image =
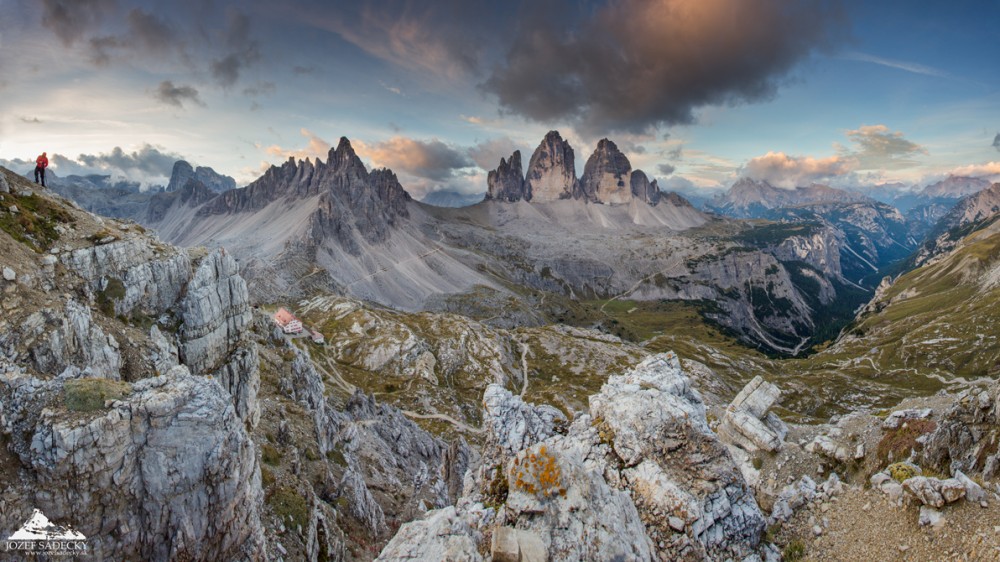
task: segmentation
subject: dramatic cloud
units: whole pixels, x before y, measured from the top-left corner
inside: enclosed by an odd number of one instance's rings
[[[665,176],[672,174],[676,169],[676,167],[670,164],[666,163],[662,163],[657,166],[658,171]]]
[[[467,152],[476,165],[482,169],[487,171],[495,169],[499,164],[500,158],[509,158],[513,152],[517,149],[513,140],[508,137],[498,137],[481,142],[469,148]],[[522,154],[523,167],[527,166],[531,154]]]
[[[42,122],[41,120],[36,117],[30,118],[26,116],[22,116],[19,118],[21,122],[29,124],[41,124]]]
[[[993,141],[992,146],[999,151],[1000,151],[1000,132],[999,134],[998,132]]]
[[[775,94],[781,78],[800,60],[817,49],[835,44],[843,22],[837,2],[826,0],[789,1],[783,0],[730,1],[726,0],[619,0],[595,9],[581,20],[568,16],[569,10],[549,2],[531,3],[521,25],[505,61],[496,67],[481,87],[496,97],[504,110],[544,123],[570,121],[587,133],[602,134],[612,131],[645,131],[654,126],[694,122],[694,110],[702,105],[743,103],[768,99]]]
[[[439,182],[453,179],[459,175],[458,170],[475,165],[463,150],[444,143],[436,139],[424,141],[397,136],[386,141],[375,143],[370,145],[359,141],[354,144],[358,154],[370,160],[375,167],[384,167],[413,176]]]
[[[433,2],[414,0],[388,0],[382,1],[347,3],[341,6],[332,14],[319,8],[327,5],[317,3],[310,9],[301,11],[306,15],[305,23],[332,31],[374,57],[388,61],[401,67],[430,73],[434,76],[454,78],[478,72],[481,58],[497,35],[496,30],[504,26],[499,22],[511,12],[504,3],[462,0],[441,0]]]
[[[90,168],[109,172],[113,175],[117,172],[135,181],[144,181],[151,177],[169,177],[175,162],[184,158],[181,155],[163,151],[158,147],[148,144],[144,144],[137,150],[130,152],[125,152],[121,147],[114,147],[111,152],[98,154],[81,154],[75,159],[82,165]]]
[[[892,133],[886,125],[879,124],[868,126],[863,125],[856,130],[851,130],[846,133],[849,139],[854,145],[853,150],[838,145],[838,153],[842,156],[856,161],[854,168],[860,170],[885,170],[907,168],[918,164],[912,157],[928,153],[925,148],[904,138],[903,133],[898,131]]]
[[[164,103],[175,107],[182,108],[186,102],[204,106],[204,102],[200,99],[198,90],[191,86],[180,85],[176,85],[171,81],[162,81],[153,93],[154,98]]]
[[[780,152],[769,152],[765,155],[751,159],[741,170],[741,175],[757,180],[765,181],[777,187],[791,188],[807,185],[819,181],[846,174],[851,170],[851,162],[837,156],[821,159],[806,157],[790,156]]]
[[[286,159],[293,157],[298,160],[311,159],[319,158],[324,161],[327,159],[329,151],[331,147],[330,143],[319,137],[307,129],[302,128],[299,133],[308,140],[307,145],[301,149],[286,149],[276,145],[269,146],[265,150],[268,154]]]

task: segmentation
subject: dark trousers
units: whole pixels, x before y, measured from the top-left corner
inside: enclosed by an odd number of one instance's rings
[[[42,187],[45,187],[45,168],[37,165],[34,171],[35,179],[35,183],[39,183],[39,179],[40,177]]]

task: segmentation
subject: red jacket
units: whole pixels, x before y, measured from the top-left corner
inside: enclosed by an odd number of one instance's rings
[[[47,158],[44,154],[39,156],[36,160],[36,165],[39,167],[43,168],[47,168],[48,164],[48,160]]]

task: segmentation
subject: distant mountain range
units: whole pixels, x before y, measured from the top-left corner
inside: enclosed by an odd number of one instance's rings
[[[390,169],[368,170],[345,137],[323,160],[286,161],[243,188],[212,170],[178,162],[166,189],[140,193],[132,186],[111,187],[89,178],[62,193],[109,215],[128,216],[156,230],[165,241],[184,246],[224,247],[239,259],[252,293],[261,302],[331,291],[401,309],[457,312],[503,326],[544,324],[571,316],[580,302],[680,300],[695,304],[705,317],[750,344],[774,353],[795,354],[834,334],[870,296],[884,273],[916,250],[933,223],[909,221],[896,209],[865,194],[819,185],[785,189],[744,178],[705,205],[715,216],[698,210],[679,194],[660,191],[657,181],[636,169],[611,139],[601,139],[577,178],[575,171],[575,150],[557,131],[550,131],[536,147],[525,169],[519,150],[506,157],[489,173],[484,197],[441,192],[415,202]],[[941,204],[946,196],[974,189],[979,183],[965,179],[928,187],[926,201]]]

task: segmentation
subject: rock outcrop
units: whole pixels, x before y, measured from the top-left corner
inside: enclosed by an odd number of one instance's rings
[[[223,249],[218,249],[203,258],[186,289],[185,295],[179,306],[179,316],[183,323],[179,337],[179,359],[197,375],[214,375],[231,395],[239,417],[253,426],[259,418],[257,395],[260,385],[258,352],[256,344],[247,340],[252,318],[246,282],[240,277],[236,261]]]
[[[524,192],[531,195],[531,200],[535,202],[546,202],[574,198],[578,188],[575,169],[574,152],[568,141],[564,141],[558,131],[549,131],[532,155],[526,172]]]
[[[629,203],[633,197],[631,179],[631,164],[625,156],[612,141],[605,138],[600,140],[594,152],[588,159],[579,183],[580,197],[590,202],[612,204],[622,204]],[[649,186],[643,186],[644,190]]]
[[[486,199],[499,201],[514,202],[521,200],[531,200],[532,196],[530,190],[526,191],[529,186],[524,179],[521,161],[521,154],[519,150],[515,150],[507,161],[502,158],[497,169],[489,172],[487,180],[487,190]]]
[[[118,240],[109,234],[110,242],[62,253],[59,258],[62,265],[82,278],[85,282],[91,295],[112,304],[114,315],[130,316],[136,310],[151,315],[161,314],[174,305],[190,277],[190,261],[186,252],[178,248],[161,246],[144,236],[136,236]]]
[[[623,376],[612,376],[597,395],[590,397],[590,413],[578,415],[568,427],[561,426],[548,408],[531,406],[499,387],[489,387],[485,397],[488,437],[482,465],[456,508],[430,512],[423,520],[404,525],[378,559],[429,558],[448,552],[457,559],[480,560],[475,548],[483,533],[502,534],[493,544],[493,557],[540,551],[543,560],[574,560],[741,559],[757,556],[765,520],[742,476],[723,445],[708,427],[703,403],[681,370],[676,356],[670,353],[649,358]],[[494,517],[482,506],[484,501],[501,503]]]
[[[117,380],[121,378],[122,359],[119,349],[119,344],[114,337],[106,334],[94,320],[90,308],[71,300],[66,303],[57,327],[44,334],[46,316],[58,317],[54,310],[47,313],[34,313],[22,327],[21,337],[27,340],[41,339],[40,343],[32,346],[30,350],[33,365],[39,372],[57,374],[70,367],[87,370],[89,376]]]
[[[212,192],[218,193],[236,188],[236,181],[231,177],[219,174],[209,167],[201,167],[193,168],[187,161],[179,160],[174,164],[169,182],[164,191],[169,192],[177,191],[193,180],[205,186]]]
[[[742,390],[727,408],[726,412],[718,431],[720,438],[724,441],[740,447],[750,453],[760,450],[771,452],[778,450],[781,446],[788,430],[778,417],[768,411],[781,395],[778,387],[765,381],[758,375],[749,383]]]
[[[4,437],[10,440],[9,448],[31,472],[33,495],[12,508],[28,513],[36,507],[55,519],[70,519],[87,538],[91,553],[100,559],[144,559],[149,560],[264,559],[266,551],[260,517],[263,495],[254,445],[224,391],[209,379],[191,376],[182,365],[162,376],[118,387],[117,398],[88,406],[84,396],[100,388],[100,380],[62,377],[45,381],[26,375],[0,375],[0,416]]]
[[[968,474],[978,474],[987,479],[1000,478],[1000,453],[997,448],[1000,443],[1000,383],[995,383],[986,389],[971,389],[962,393],[951,408],[942,415],[936,429],[927,437],[921,454],[922,464],[934,467],[947,473],[958,471]]]

